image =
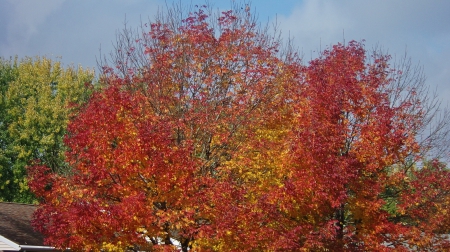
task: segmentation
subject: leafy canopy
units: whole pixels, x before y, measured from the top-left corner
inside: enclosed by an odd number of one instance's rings
[[[449,171],[436,160],[418,168],[435,142],[418,142],[419,133],[426,127],[431,111],[420,91],[423,82],[406,82],[402,70],[389,67],[390,57],[377,51],[369,54],[361,43],[338,44],[322,52],[321,56],[305,65],[291,48],[282,49],[278,41],[259,28],[247,6],[213,16],[203,6],[180,21],[176,8],[159,17],[141,34],[135,35],[127,29],[118,37],[117,52],[112,57],[113,68],[105,64],[101,80],[105,87],[96,93],[70,122],[65,140],[67,148],[65,161],[71,169],[70,174],[56,174],[46,162],[29,168],[31,188],[42,202],[35,215],[34,226],[46,235],[48,243],[57,247],[85,250],[149,250],[241,251],[352,250],[400,251],[450,248],[443,235],[450,227],[446,216],[449,209]]]
[[[67,173],[70,169],[65,162],[63,140],[70,114],[75,111],[77,106],[85,102],[91,92],[90,83],[93,78],[93,72],[80,68],[76,69],[73,67],[63,68],[60,62],[38,57],[29,58],[0,61],[0,83],[1,87],[0,112],[0,193],[0,200],[31,203],[35,198],[28,188],[25,168],[32,160],[39,159],[56,173]]]

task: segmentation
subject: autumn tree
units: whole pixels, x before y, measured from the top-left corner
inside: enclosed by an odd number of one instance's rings
[[[424,83],[406,63],[397,68],[389,65],[390,57],[377,51],[367,52],[363,44],[352,41],[346,45],[339,44],[322,52],[321,56],[305,64],[289,46],[282,47],[277,37],[257,25],[248,5],[215,15],[204,5],[183,18],[183,10],[175,6],[136,33],[128,29],[119,34],[116,49],[110,61],[103,61],[101,80],[103,86],[70,122],[65,140],[67,146],[66,161],[72,172],[68,174],[54,174],[46,163],[37,164],[30,169],[30,186],[42,202],[33,220],[35,227],[47,236],[46,242],[60,248],[87,250],[293,251],[300,250],[334,251],[395,250],[448,248],[449,244],[441,234],[448,232],[448,170],[438,161],[424,162],[435,153],[445,153],[445,146],[437,142],[448,134],[448,115],[444,113],[440,121],[435,120],[439,112],[435,102],[426,95]]]
[[[274,197],[283,199],[278,201],[277,212],[281,207],[286,209],[276,221],[283,223],[281,232],[283,238],[278,246],[291,243],[289,249],[378,250],[386,250],[390,247],[399,250],[414,247],[420,238],[407,238],[413,227],[392,219],[384,208],[386,203],[385,192],[391,185],[399,183],[398,178],[404,178],[414,163],[422,159],[431,146],[418,142],[418,132],[427,126],[428,106],[421,90],[423,82],[414,83],[407,88],[398,88],[404,78],[402,69],[393,69],[389,67],[389,56],[376,53],[369,55],[361,44],[351,42],[347,45],[337,45],[323,53],[318,59],[313,60],[304,68],[302,78],[291,92],[295,94],[292,105],[296,111],[292,131],[289,158],[285,161],[292,176],[287,176],[283,186],[272,192]],[[422,229],[419,235],[437,236]],[[406,192],[402,188],[397,187],[399,195]]]
[[[60,62],[44,58],[37,57],[11,60],[2,60],[1,77],[1,99],[2,113],[0,125],[1,135],[1,147],[0,152],[2,183],[1,199],[7,201],[30,202],[35,198],[28,190],[25,168],[32,160],[39,159],[55,172],[67,172],[68,168],[65,163],[64,156],[65,148],[62,142],[66,129],[69,117],[78,104],[85,102],[91,91],[90,84],[94,74],[90,71],[72,67],[64,68]]]

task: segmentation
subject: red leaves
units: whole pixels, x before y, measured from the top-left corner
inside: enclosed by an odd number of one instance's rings
[[[422,233],[430,241],[439,241],[439,246],[446,245],[433,235],[437,232],[449,232],[449,223],[445,219],[448,208],[448,171],[434,163],[435,168],[412,171],[410,181],[402,179],[410,170],[409,157],[418,155],[420,150],[415,138],[422,121],[413,108],[421,104],[414,93],[400,102],[391,102],[389,56],[374,55],[372,63],[368,62],[367,53],[361,44],[335,45],[304,67],[294,53],[287,55],[285,61],[277,57],[278,42],[257,31],[246,9],[241,16],[227,11],[216,21],[221,30],[215,31],[203,9],[191,15],[178,26],[158,21],[127,51],[134,53],[141,47],[148,63],[137,68],[119,65],[129,70],[122,78],[108,70],[105,74],[106,87],[94,95],[88,104],[69,125],[67,162],[72,168],[72,174],[61,176],[49,173],[44,166],[36,166],[31,176],[30,187],[44,201],[36,215],[35,226],[47,236],[47,241],[61,248],[104,250],[111,249],[173,249],[173,240],[179,241],[182,250],[259,251],[294,250],[384,250],[428,247],[418,241]]]
[[[195,195],[191,187],[195,185],[194,162],[188,158],[192,151],[188,148],[174,146],[171,123],[156,117],[149,112],[145,100],[137,91],[133,95],[121,90],[120,82],[109,87],[102,93],[95,94],[86,108],[69,126],[70,134],[65,142],[71,150],[67,155],[67,161],[72,165],[74,174],[68,178],[58,178],[55,174],[50,174],[55,183],[51,185],[50,192],[61,192],[56,203],[53,198],[55,194],[48,195],[46,191],[39,188],[38,184],[44,184],[41,174],[31,174],[33,177],[31,185],[38,196],[43,196],[48,207],[43,208],[42,212],[47,213],[56,207],[65,211],[51,214],[51,220],[35,223],[44,234],[50,235],[48,241],[60,247],[67,246],[75,249],[86,243],[97,244],[101,236],[108,240],[119,234],[119,241],[146,244],[145,238],[136,239],[136,229],[144,227],[146,231],[158,230],[158,215],[150,218],[149,213],[190,206],[191,202],[183,200]],[[73,231],[85,238],[78,240],[66,235]],[[59,222],[60,218],[65,219],[70,216],[70,221]],[[62,231],[68,224],[71,228]],[[61,234],[53,235],[56,229]],[[36,167],[35,172],[43,170]],[[55,228],[46,228],[47,224]],[[163,205],[158,204],[162,201]]]

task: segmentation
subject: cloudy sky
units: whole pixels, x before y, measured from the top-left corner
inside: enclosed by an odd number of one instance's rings
[[[262,23],[277,21],[284,37],[294,37],[295,43],[308,60],[321,48],[343,41],[358,40],[365,40],[366,47],[380,46],[394,57],[399,57],[406,52],[412,59],[413,63],[423,65],[428,84],[437,91],[446,104],[450,102],[450,0],[385,0],[381,1],[365,0],[254,0],[251,5]],[[116,32],[122,28],[126,19],[129,27],[137,27],[141,19],[145,21],[154,16],[158,9],[171,4],[171,0],[73,0],[0,0],[0,56],[8,58],[15,55],[20,57],[42,55],[50,57],[60,57],[65,64],[80,64],[84,67],[96,67],[96,58],[100,57],[99,48],[105,53],[111,51]],[[228,9],[232,0],[208,0],[212,5],[220,9]],[[205,4],[204,0],[175,0],[184,4]]]

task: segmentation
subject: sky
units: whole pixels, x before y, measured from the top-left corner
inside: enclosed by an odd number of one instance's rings
[[[365,0],[253,0],[250,5],[262,24],[277,22],[283,38],[293,37],[295,46],[303,53],[306,61],[316,56],[317,52],[337,43],[352,40],[360,41],[365,40],[366,48],[380,47],[395,59],[399,58],[406,53],[411,59],[413,64],[422,66],[431,91],[436,91],[444,106],[450,105],[450,0],[385,0],[379,1]],[[60,59],[66,66],[71,64],[97,68],[96,60],[101,56],[100,47],[103,54],[110,52],[117,32],[124,27],[125,22],[127,26],[137,28],[142,20],[146,22],[167,5],[172,5],[172,0],[21,0],[0,0],[0,56],[6,58],[17,56],[21,57],[38,55]],[[229,9],[233,0],[208,0],[215,9],[225,10]],[[204,0],[174,0],[185,5],[205,4]]]

